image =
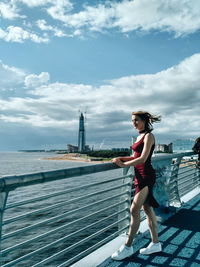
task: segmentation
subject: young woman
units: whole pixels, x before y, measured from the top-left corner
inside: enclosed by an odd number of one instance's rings
[[[157,226],[157,222],[153,207],[157,207],[159,206],[153,196],[152,191],[153,186],[155,182],[156,176],[155,171],[151,164],[151,159],[153,151],[155,147],[155,140],[154,135],[150,132],[153,130],[152,123],[161,121],[161,116],[155,116],[147,112],[143,111],[132,112],[132,119],[133,125],[139,134],[136,141],[132,147],[134,153],[132,157],[121,157],[115,158],[111,161],[121,167],[134,166],[135,172],[134,187],[135,185],[135,195],[130,210],[131,219],[130,224],[127,241],[116,252],[112,254],[112,259],[117,260],[121,260],[130,256],[133,254],[133,250],[132,243],[135,236],[139,228],[140,222],[140,211],[142,207],[146,215],[149,228],[152,240],[148,247],[140,249],[140,254],[149,254],[162,251],[161,244],[158,239]]]

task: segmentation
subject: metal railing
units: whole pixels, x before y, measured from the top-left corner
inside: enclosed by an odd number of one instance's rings
[[[122,176],[121,169],[111,163],[100,164],[45,172],[4,177],[0,178],[0,210],[1,266],[5,267],[12,266],[35,266],[33,267],[46,266],[68,266],[87,255],[93,251],[122,233],[128,230],[129,224],[129,212],[131,201],[133,197],[133,173],[132,169],[124,168]],[[165,156],[154,157],[152,161],[157,173],[157,186],[160,190],[159,196],[164,206],[181,204],[180,197],[195,188],[199,186],[199,171],[196,167],[195,160],[191,158],[192,152],[173,154]]]

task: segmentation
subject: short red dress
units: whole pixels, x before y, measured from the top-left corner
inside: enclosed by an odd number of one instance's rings
[[[146,203],[155,208],[159,207],[158,203],[153,196],[152,190],[156,180],[156,174],[154,168],[152,167],[151,160],[152,154],[154,150],[155,146],[155,144],[153,144],[151,148],[151,150],[147,159],[144,163],[134,166],[135,172],[134,184],[135,190],[135,195],[145,187],[148,186],[149,192],[149,193],[145,202]],[[146,134],[139,140],[139,141],[134,143],[131,148],[134,152],[134,159],[140,157],[144,146],[144,138]]]

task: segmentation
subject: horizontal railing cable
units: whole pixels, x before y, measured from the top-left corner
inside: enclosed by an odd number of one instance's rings
[[[171,178],[176,177],[177,180],[181,180],[182,179],[182,175],[186,173],[191,173],[189,172],[195,171],[195,168],[190,168],[192,169],[187,169],[187,170],[183,172],[179,172],[178,174],[178,178],[176,174],[172,174],[171,177]]]
[[[188,169],[184,171],[179,173],[178,179],[182,179],[182,175],[187,173],[194,172],[197,170],[194,168],[190,168],[192,169]]]
[[[41,253],[55,245],[64,241],[70,236],[74,236],[74,235],[83,231],[89,228],[93,225],[96,225],[97,223],[96,221],[90,225],[87,225],[86,227],[76,231],[72,233],[66,237],[63,237],[45,246],[35,250],[21,257],[16,259],[17,260],[12,261],[7,264],[3,265],[3,267],[13,266],[13,265],[18,263],[31,257],[32,256],[36,255],[37,253]],[[77,246],[77,243],[76,243],[71,246],[55,254],[64,254],[64,251],[70,251],[73,247]],[[115,225],[119,222],[124,220],[128,218],[126,217],[124,218],[123,218],[117,222],[117,221],[112,224],[109,225],[109,228],[113,227]],[[84,241],[85,240],[89,238],[85,238],[78,242],[79,243],[83,243]],[[93,236],[100,232],[103,232],[104,230],[105,229],[101,230],[92,235]],[[104,218],[99,221],[103,220],[101,221],[107,220],[107,218]],[[119,213],[120,213],[118,210],[115,215]],[[113,214],[109,216],[108,217],[113,216],[115,216]],[[86,216],[84,217],[88,217],[90,216]],[[46,261],[48,258],[45,260]],[[124,211],[120,211],[122,212]],[[79,218],[78,220],[80,220]],[[2,252],[3,254],[3,251]]]
[[[178,181],[178,187],[179,189],[182,185],[189,184],[193,184],[195,179],[193,175],[191,178],[192,178],[190,182],[190,180],[186,180],[184,179],[183,181],[181,180]],[[185,178],[186,178],[186,177],[185,176]]]
[[[86,185],[81,186],[69,189],[55,193],[41,196],[39,197],[33,198],[23,201],[16,202],[11,204],[8,204],[5,208],[5,210],[16,207],[23,205],[25,205],[34,202],[45,200],[49,198],[59,196],[65,194],[70,193],[81,190],[86,188],[91,187],[108,183],[112,183],[110,182],[121,180],[125,178],[132,177],[132,175],[125,175],[127,176],[122,176],[114,178],[109,179],[109,180],[92,183],[90,183]]]
[[[192,178],[194,177],[194,174],[190,174],[192,175],[187,175],[183,177],[182,178],[181,180],[180,178],[178,181],[178,185],[180,185],[184,182],[185,183],[186,182],[190,182],[190,180],[186,179],[188,180],[184,179],[189,177]],[[185,181],[182,182],[182,179]]]
[[[47,258],[41,262],[37,264],[33,265],[33,267],[37,267],[41,266],[42,267],[44,265],[42,264],[48,263],[52,261],[52,258],[54,261],[54,259],[59,257],[73,249],[82,244],[92,239],[98,235],[102,234],[103,233],[116,225],[120,222],[121,222],[129,218],[128,216],[126,217],[121,219],[117,222],[111,224],[103,229],[100,230],[91,235],[90,236],[83,239],[76,243],[61,251],[55,254],[54,255]],[[94,224],[95,226],[95,223]],[[128,224],[127,225],[128,227]]]
[[[126,226],[125,226],[120,230],[119,230],[98,242],[89,248],[78,254],[72,258],[66,261],[59,265],[57,266],[60,267],[64,267],[69,266],[74,262],[84,257],[90,253],[104,244],[108,242],[118,236],[122,233],[127,229],[128,225]],[[34,267],[36,267],[35,265]]]
[[[73,225],[74,224],[90,218],[102,212],[107,211],[112,208],[124,204],[124,201],[121,201],[113,205],[111,205],[98,211],[71,222],[55,229],[40,235],[27,241],[15,245],[2,251],[2,255],[4,255],[16,250],[16,249],[21,248],[30,244],[34,241],[38,241],[39,239],[44,238],[50,235],[55,233],[59,230],[63,230]],[[110,215],[111,217],[114,216],[113,214],[119,214],[125,211],[127,209],[125,208],[117,212]],[[73,234],[70,234],[65,237],[65,240],[70,237],[75,235],[73,231]],[[86,228],[82,228],[77,232],[79,233],[83,232]],[[105,220],[110,216],[104,218]],[[94,222],[97,223],[99,222]],[[87,228],[89,227],[88,225]]]
[[[39,226],[44,225],[44,224],[57,221],[57,219],[62,219],[62,221],[65,217],[69,217],[68,216],[78,212],[84,209],[89,207],[90,208],[98,204],[103,203],[109,200],[109,201],[116,198],[117,197],[125,195],[127,195],[127,192],[123,192],[119,194],[117,194],[115,195],[102,200],[100,200],[76,209],[76,210],[69,211],[64,213],[61,215],[56,216],[50,219],[48,219],[30,226],[24,228],[13,232],[5,235],[2,237],[2,241],[3,240],[16,235],[17,234],[23,233],[26,231],[34,229]],[[56,230],[51,230],[53,231],[48,232],[40,236],[46,236],[46,235],[54,232]],[[62,225],[61,227],[55,228],[58,229],[62,229]],[[97,212],[98,213],[100,213],[100,211]],[[114,203],[113,208],[115,205]],[[96,214],[96,212],[95,213],[93,214]],[[76,222],[75,220],[74,222]],[[32,240],[34,240],[33,238]]]
[[[179,187],[179,191],[183,190],[184,188],[188,188],[188,185],[192,186],[192,188],[197,186],[193,183],[188,183],[190,184],[186,183],[188,184],[183,185],[185,186]],[[191,191],[191,187],[187,190],[190,191]]]
[[[181,179],[183,174],[188,173],[192,171],[195,171],[195,168],[192,168],[188,169],[182,172],[179,172],[178,180],[179,179]]]
[[[10,219],[5,220],[3,223],[3,225],[11,223],[22,219],[27,218],[27,216],[31,216],[35,215],[39,213],[40,214],[50,210],[51,211],[52,209],[59,208],[64,205],[68,204],[73,203],[76,201],[85,199],[89,197],[90,197],[103,193],[115,190],[121,188],[125,187],[126,186],[131,184],[129,183],[127,183],[122,185],[116,186],[111,188],[98,191],[88,194],[87,194],[83,196],[71,199],[66,201],[62,201],[61,203],[56,204],[43,208],[39,209],[35,211],[30,212],[14,217]]]

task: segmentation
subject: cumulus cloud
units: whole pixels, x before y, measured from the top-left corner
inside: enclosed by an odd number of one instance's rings
[[[25,75],[26,75],[25,71],[21,70],[21,69],[3,64],[2,60],[1,62],[0,60],[0,90],[9,90],[14,88],[17,86],[22,84],[24,80]]]
[[[84,27],[92,31],[102,31],[105,29],[116,28],[122,32],[140,31],[147,32],[154,30],[171,32],[175,33],[176,37],[193,33],[199,30],[200,26],[200,19],[199,15],[200,7],[200,2],[193,0],[182,0],[184,1],[172,0],[168,1],[162,0],[139,0],[129,1],[125,0],[121,2],[115,1],[106,1],[105,4],[98,4],[97,6],[85,5],[82,11],[75,13],[65,13],[60,5],[59,12],[51,12],[52,9],[47,9],[48,13],[55,19],[62,21],[67,26],[77,29]]]
[[[37,7],[46,5],[53,2],[53,0],[15,0],[16,3],[22,3],[28,6],[29,7]]]
[[[29,88],[33,88],[31,87],[35,88],[48,83],[50,79],[50,77],[49,73],[45,72],[40,73],[42,74],[37,75],[31,74],[26,76],[24,82],[26,87]]]
[[[155,125],[156,131],[159,136],[194,137],[199,134],[200,123],[199,119],[200,109],[199,105],[200,99],[200,54],[196,54],[184,60],[177,65],[157,73],[144,75],[134,75],[112,80],[107,84],[96,87],[91,85],[79,84],[50,83],[49,79],[49,74],[44,72],[39,75],[32,74],[25,77],[25,84],[30,89],[25,97],[13,97],[9,99],[1,99],[0,104],[0,110],[3,112],[0,119],[7,122],[26,124],[42,128],[49,127],[66,131],[70,126],[70,131],[76,131],[77,127],[78,113],[79,109],[83,110],[87,107],[88,128],[88,133],[95,138],[100,139],[105,135],[114,138],[132,135],[132,128],[130,119],[130,115],[133,110],[147,110],[153,113],[162,115],[163,119],[161,123]]]
[[[47,22],[44,19],[36,21],[36,25],[43,31],[48,31],[53,32],[55,36],[60,37],[64,37],[69,35],[66,34],[60,29],[56,27],[50,26],[52,25],[47,25]]]
[[[18,18],[23,18],[26,16],[23,16],[18,13],[19,11],[20,10],[16,7],[15,3],[8,1],[10,2],[1,2],[0,5],[0,17],[4,18],[5,19],[12,20]]]
[[[3,39],[8,42],[13,42],[22,43],[26,40],[30,40],[36,43],[46,43],[50,40],[48,38],[44,37],[40,37],[34,33],[25,30],[20,27],[14,26],[10,26],[5,30],[4,30],[0,28],[0,39]]]
[[[17,0],[11,1],[5,0],[0,3],[0,15],[3,19],[12,20],[18,19],[17,25],[12,25],[5,30],[0,29],[0,38],[9,41],[22,42],[29,39],[34,42],[47,42],[48,38],[44,36],[40,37],[39,29],[47,34],[51,32],[53,36],[62,37],[68,37],[79,36],[80,38],[91,32],[99,32],[103,33],[108,30],[113,29],[121,33],[128,34],[133,31],[137,32],[148,33],[152,31],[161,32],[167,32],[172,33],[176,38],[197,32],[200,28],[200,2],[195,0],[168,0],[139,0],[107,1],[95,4],[92,1],[88,2],[83,1],[78,10],[76,8],[76,2],[71,0],[40,0],[36,1],[32,0]],[[38,14],[46,12],[47,21],[50,17],[51,25],[42,19],[30,18],[25,12],[24,5],[28,8],[33,9]],[[20,27],[20,20],[23,25],[37,25],[37,28],[32,28],[33,32],[26,31]]]
[[[184,0],[183,1],[173,0],[168,1],[162,0],[155,1],[141,0],[137,0],[133,1],[125,1],[115,6],[116,12],[116,19],[113,24],[113,26],[117,26],[124,32],[128,32],[134,30],[150,31],[153,30],[163,31],[174,32],[176,36],[179,36],[192,33],[198,30],[200,26],[200,20],[198,15],[200,8],[200,3],[196,1]]]
[[[48,14],[52,16],[55,20],[56,19],[63,21],[65,19],[66,13],[67,13],[73,9],[73,5],[71,1],[67,0],[61,0],[63,1],[55,0],[57,1],[52,1],[52,6],[48,8],[47,9]]]

